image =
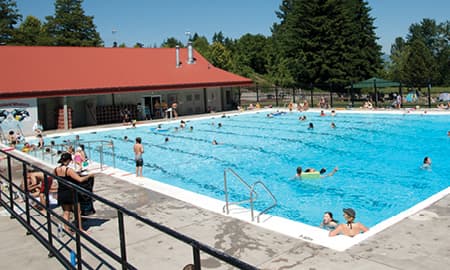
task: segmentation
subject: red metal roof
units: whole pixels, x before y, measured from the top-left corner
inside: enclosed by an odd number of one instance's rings
[[[212,87],[240,86],[252,84],[251,80],[212,66],[207,60],[193,49],[193,55],[196,60],[196,64],[187,64],[188,53],[187,48],[180,48],[180,59],[182,65],[176,68],[176,48],[109,48],[87,47],[51,47],[17,46],[0,46],[0,99],[36,97],[66,96],[155,90],[186,89]]]

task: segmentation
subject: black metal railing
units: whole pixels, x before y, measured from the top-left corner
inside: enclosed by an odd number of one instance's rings
[[[119,267],[123,269],[138,269],[128,259],[127,255],[126,234],[126,229],[124,221],[124,216],[130,217],[144,224],[176,239],[192,247],[194,269],[201,269],[200,251],[210,255],[215,258],[240,269],[259,269],[251,265],[221,251],[200,242],[175,230],[144,217],[117,204],[95,194],[52,173],[38,165],[33,164],[9,152],[0,149],[0,154],[5,162],[4,167],[0,174],[1,180],[7,187],[7,191],[2,190],[0,204],[20,223],[27,229],[27,234],[32,234],[49,252],[49,257],[55,257],[66,269],[98,269],[83,258],[83,254],[88,254],[93,257],[99,265],[112,269]],[[49,195],[50,185],[50,177],[57,180],[59,185],[66,185],[74,190],[74,213],[78,212],[80,196],[87,196],[95,201],[115,210],[117,214],[117,225],[119,234],[120,250],[118,254],[101,241],[95,239],[79,229],[80,219],[75,213],[75,225],[67,221],[50,207]],[[42,172],[44,176],[44,192],[45,204],[39,200],[29,195],[29,189],[27,175],[30,170]],[[61,223],[70,229],[75,235],[60,230]],[[24,203],[18,203],[16,199],[18,192],[24,199]],[[70,238],[66,243],[60,236],[61,232]],[[14,182],[13,168],[15,167],[16,177]],[[23,184],[15,183],[19,178]],[[95,252],[93,248],[97,249],[102,252]],[[41,208],[40,212],[37,208]]]
[[[439,104],[439,93],[431,90],[431,85],[421,85],[421,91],[412,90],[405,87],[376,88],[352,89],[350,81],[346,87],[340,85],[326,84],[313,84],[295,88],[286,88],[270,86],[257,86],[241,87],[235,91],[235,102],[242,108],[248,108],[251,103],[254,107],[257,103],[262,107],[272,106],[277,107],[285,107],[290,103],[301,103],[308,102],[310,108],[322,108],[341,107],[356,108],[363,107],[366,101],[370,101],[374,107],[381,108],[394,108],[397,94],[402,96],[401,108],[415,108],[418,106],[422,108],[432,108]]]

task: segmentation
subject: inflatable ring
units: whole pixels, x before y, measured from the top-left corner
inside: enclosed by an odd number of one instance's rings
[[[304,179],[316,179],[320,178],[320,172],[308,172],[306,173],[304,171],[301,175],[301,178]]]

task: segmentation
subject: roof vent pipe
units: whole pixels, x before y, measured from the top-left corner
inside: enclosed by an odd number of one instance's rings
[[[188,64],[192,64],[194,63],[193,52],[192,43],[190,40],[188,43]]]
[[[179,48],[180,48],[177,44],[176,46],[176,67],[179,68],[180,66],[180,54],[179,50],[180,52]]]

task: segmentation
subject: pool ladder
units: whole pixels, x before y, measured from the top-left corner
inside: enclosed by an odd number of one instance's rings
[[[262,211],[256,216],[258,224],[260,221],[260,216],[262,215],[277,205],[277,201],[273,194],[262,181],[257,181],[250,185],[244,180],[231,168],[224,169],[224,184],[225,200],[226,204],[223,207],[223,212],[229,215],[229,205],[237,205],[245,203],[250,203],[251,217],[251,221],[253,222],[255,218],[254,215],[254,203],[258,195],[255,189],[257,186],[261,186],[268,194],[272,198],[273,204],[266,208]],[[249,199],[241,201],[235,202],[229,202],[228,190],[227,183],[227,173],[231,173],[233,175],[248,189],[249,193]]]

